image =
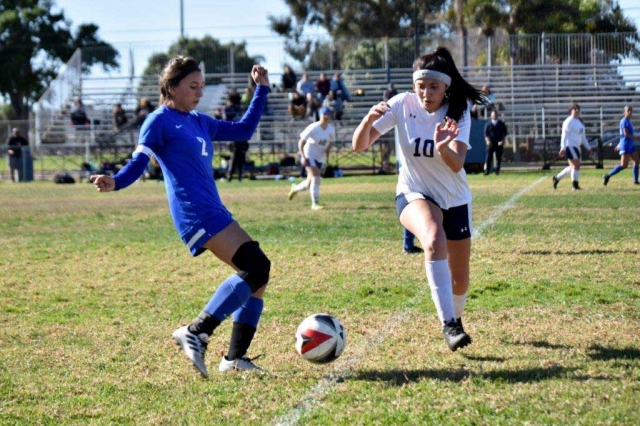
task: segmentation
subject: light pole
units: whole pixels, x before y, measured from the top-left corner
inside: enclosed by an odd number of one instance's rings
[[[184,0],[180,0],[180,37],[183,38],[184,38]]]

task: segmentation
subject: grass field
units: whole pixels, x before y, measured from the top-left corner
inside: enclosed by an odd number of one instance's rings
[[[640,382],[640,188],[632,184],[629,170],[613,178],[607,188],[601,185],[602,170],[582,170],[582,192],[571,191],[568,179],[554,192],[549,172],[507,172],[499,177],[469,176],[474,196],[474,237],[470,295],[464,322],[475,343],[453,354],[444,343],[426,282],[422,257],[401,254],[401,228],[396,219],[393,197],[395,176],[378,176],[325,179],[322,186],[323,211],[310,211],[308,193],[287,202],[287,181],[249,181],[218,184],[225,203],[271,258],[273,266],[264,312],[250,355],[265,354],[257,362],[271,374],[217,374],[219,356],[229,342],[230,322],[225,322],[212,337],[208,352],[209,380],[200,379],[171,338],[172,331],[198,314],[216,287],[232,271],[209,254],[193,259],[178,238],[167,210],[163,184],[148,181],[114,194],[97,194],[91,184],[57,185],[47,181],[15,185],[0,181],[0,424],[280,424],[640,424]],[[294,351],[294,332],[300,320],[315,312],[328,312],[342,320],[349,338],[343,357],[326,367],[304,362]]]

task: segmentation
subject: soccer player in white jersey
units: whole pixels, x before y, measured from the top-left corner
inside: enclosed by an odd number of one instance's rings
[[[585,132],[585,127],[580,117],[580,109],[579,105],[574,103],[570,108],[570,116],[563,122],[559,155],[568,161],[568,166],[552,178],[553,182],[553,188],[556,189],[559,182],[570,173],[574,190],[580,190],[579,181],[579,173],[581,161],[581,155],[580,146],[583,144],[590,155],[592,151],[587,139]]]
[[[403,166],[400,170],[396,192],[396,205],[400,223],[418,238],[424,251],[426,275],[445,339],[450,349],[454,351],[471,343],[471,338],[464,330],[461,318],[464,310],[469,284],[469,268],[471,248],[472,222],[471,193],[463,166],[467,150],[471,148],[469,141],[470,129],[470,105],[484,103],[479,91],[467,83],[460,74],[449,51],[440,46],[436,51],[417,58],[413,66],[413,91],[396,95],[391,100],[373,106],[354,132],[352,143],[355,151],[364,151],[382,135],[397,126],[400,150],[396,155]]]
[[[260,370],[246,354],[255,333],[263,308],[263,297],[270,274],[270,262],[259,246],[240,226],[222,203],[215,184],[212,165],[214,140],[229,141],[245,141],[250,139],[258,124],[269,90],[268,70],[256,65],[250,75],[258,87],[244,117],[238,122],[221,121],[199,113],[195,109],[203,95],[204,79],[196,59],[179,56],[169,61],[160,78],[161,106],[147,117],[140,131],[139,143],[130,162],[113,177],[105,175],[95,175],[91,177],[99,192],[117,191],[128,186],[138,179],[152,156],[156,158],[162,170],[171,214],[177,230],[193,256],[197,256],[208,250],[237,272],[221,283],[198,317],[191,324],[176,329],[172,336],[202,376],[209,377],[204,359],[209,337],[222,321],[232,314],[233,322],[229,351],[220,362],[219,371]]]
[[[298,192],[309,189],[312,203],[310,208],[317,211],[323,208],[319,203],[321,178],[321,170],[328,156],[330,149],[336,138],[335,128],[330,122],[332,111],[330,108],[325,107],[319,110],[320,120],[311,124],[304,129],[300,136],[298,147],[302,165],[306,168],[308,178],[296,185],[292,184],[288,197],[291,201]]]

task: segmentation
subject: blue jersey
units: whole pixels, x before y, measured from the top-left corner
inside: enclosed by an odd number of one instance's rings
[[[634,140],[633,136],[634,134],[634,130],[630,119],[623,117],[620,122],[620,141],[618,146],[620,154],[629,154],[635,151]],[[627,134],[629,136],[625,136],[625,129]]]
[[[248,110],[239,122],[221,121],[195,111],[183,112],[164,106],[149,114],[141,129],[138,145],[131,160],[114,178],[116,182],[116,190],[126,187],[140,177],[151,156],[156,158],[162,170],[171,214],[177,230],[194,255],[200,254],[199,247],[211,236],[223,229],[232,221],[231,214],[222,203],[215,184],[212,165],[214,153],[212,141],[245,141],[250,139],[258,124],[269,89],[265,86],[258,86]]]

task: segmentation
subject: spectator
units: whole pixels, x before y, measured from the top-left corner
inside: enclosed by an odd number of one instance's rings
[[[295,92],[296,90],[297,77],[293,70],[287,65],[285,64],[282,77],[281,92]]]
[[[240,108],[235,105],[231,99],[227,99],[226,105],[224,109],[224,120],[229,121],[236,121],[236,119],[240,112]]]
[[[508,132],[505,123],[499,119],[499,114],[497,110],[493,110],[491,113],[491,120],[486,123],[484,131],[486,144],[487,148],[486,159],[484,167],[484,175],[488,175],[492,169],[493,157],[495,153],[496,159],[496,166],[494,170],[496,175],[500,174],[501,163],[503,154],[504,145],[508,142],[507,139]]]
[[[341,96],[342,100],[350,102],[351,100],[350,94],[345,85],[340,73],[336,72],[333,77],[330,83],[330,90]]]
[[[317,81],[316,82],[315,91],[317,92],[317,96],[318,100],[322,103],[325,99],[331,90],[331,82],[326,78],[326,74],[323,72],[321,72]]]
[[[502,109],[502,105],[497,103],[496,98],[491,89],[491,86],[486,85],[481,88],[481,93],[486,103],[487,104],[481,105],[473,105],[471,113],[472,118],[486,118],[487,113],[489,113],[494,109]]]
[[[9,167],[11,179],[14,182],[19,182],[22,177],[23,171],[22,162],[22,148],[28,146],[28,140],[21,135],[18,128],[12,128],[12,135],[7,140],[7,151],[9,162]]]
[[[76,98],[74,102],[74,106],[72,107],[70,116],[72,124],[77,127],[81,126],[83,127],[90,124],[86,111],[84,104],[80,98]]]
[[[246,160],[246,154],[249,148],[249,141],[238,141],[236,142],[230,142],[230,149],[232,153],[229,163],[227,175],[227,181],[229,182],[232,180],[234,172],[237,170],[238,174],[238,179],[241,183],[243,179],[243,171]]]
[[[307,100],[298,92],[294,92],[291,101],[289,102],[288,111],[290,115],[293,119],[302,118],[306,117],[307,104]]]
[[[395,87],[393,82],[392,84],[392,82],[388,84],[388,86],[383,95],[383,101],[387,102],[394,96],[398,94],[398,92]]]
[[[143,126],[142,125],[148,115],[155,110],[155,107],[148,98],[144,97],[140,99],[139,104],[135,111],[136,118],[135,121],[137,127]]]
[[[116,103],[113,108],[112,115],[114,130],[117,131],[121,130],[124,125],[128,122],[128,119],[126,113],[122,107],[120,103]]]
[[[254,92],[255,88],[254,88],[250,86],[246,87],[244,92],[240,100],[240,104],[243,111],[247,109],[253,97]]]
[[[343,119],[344,106],[343,102],[342,97],[339,92],[335,92],[331,90],[328,95],[323,102],[323,107],[331,109],[334,113],[334,118],[339,121]]]
[[[230,100],[232,104],[236,109],[240,110],[242,105],[241,96],[235,88],[231,88],[229,92],[227,98],[229,102]]]
[[[307,103],[307,116],[314,116],[316,115],[319,104],[316,100],[314,95],[315,89],[315,84],[309,80],[307,73],[304,73],[301,80],[297,84],[297,92],[301,94],[306,99]]]

